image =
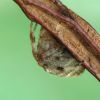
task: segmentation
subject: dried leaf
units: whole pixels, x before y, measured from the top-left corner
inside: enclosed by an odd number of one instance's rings
[[[63,5],[60,1],[56,0],[16,0],[16,2],[21,8],[29,19],[32,21],[34,21],[34,20],[42,26],[47,30],[67,48],[77,60],[81,62],[84,67],[88,70],[99,80],[100,80],[100,43],[100,37],[92,26],[76,14]]]

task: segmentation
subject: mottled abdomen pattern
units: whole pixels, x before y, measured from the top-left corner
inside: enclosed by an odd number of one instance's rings
[[[68,77],[73,76],[77,76],[81,74],[84,70],[83,66],[81,66],[81,63],[80,63],[74,58],[73,57],[70,53],[60,41],[54,38],[56,37],[52,36],[52,34],[43,28],[40,31],[40,37],[39,42],[37,48],[36,54],[35,55],[40,66],[42,66],[44,69],[46,71],[53,74],[60,76],[64,76]],[[32,36],[34,35],[30,35],[31,37],[31,42],[33,38]],[[34,52],[34,47],[32,51]],[[33,54],[34,56],[34,53]]]

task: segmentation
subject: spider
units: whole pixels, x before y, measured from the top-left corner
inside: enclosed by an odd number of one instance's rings
[[[36,50],[35,42],[35,38],[34,34],[37,27],[37,22],[36,25],[32,28],[33,21],[32,23],[31,21],[30,28],[30,38],[32,47],[32,51],[33,55],[37,61],[39,65],[43,68],[44,68],[45,71],[58,76],[62,76],[66,77],[77,76],[81,74],[84,70],[84,68],[81,64],[81,63],[76,60],[60,41],[55,38],[49,31],[42,27],[41,26],[40,33],[40,37],[38,43],[37,48]]]

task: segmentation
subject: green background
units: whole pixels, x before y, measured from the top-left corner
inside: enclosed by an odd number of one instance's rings
[[[62,78],[46,73],[43,69],[38,66],[32,55],[30,42],[29,37],[29,26],[30,22],[26,17],[18,6],[11,0],[0,0],[0,100],[99,100],[100,98],[100,84],[90,73],[86,71],[80,76],[76,78]],[[85,19],[92,24],[95,29],[100,33],[100,0],[62,0],[62,2]]]

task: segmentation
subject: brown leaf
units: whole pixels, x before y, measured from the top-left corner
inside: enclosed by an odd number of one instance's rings
[[[62,42],[62,43],[66,48],[67,49],[71,52],[74,57],[83,64],[85,68],[89,70],[99,81],[100,79],[100,58],[98,57],[100,54],[100,35],[98,35],[96,31],[84,20],[76,14],[63,5],[62,3],[57,0],[16,0],[16,2],[21,8],[29,19],[32,21],[34,21],[34,20],[41,25],[53,35],[55,36],[55,38]]]

